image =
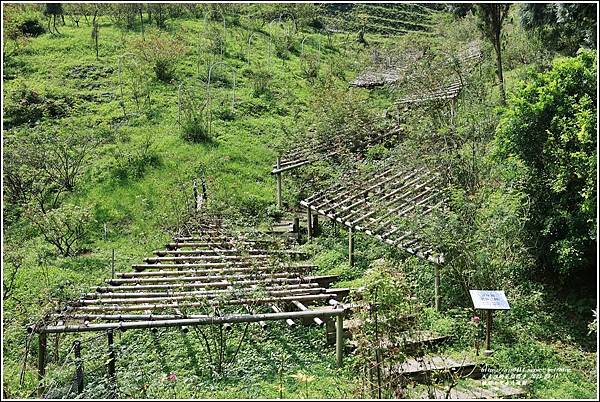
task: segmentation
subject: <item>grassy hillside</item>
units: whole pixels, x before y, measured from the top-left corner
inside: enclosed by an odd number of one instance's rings
[[[191,197],[192,181],[206,178],[210,208],[241,223],[255,224],[263,220],[274,201],[274,181],[269,173],[281,143],[298,129],[298,119],[304,115],[320,84],[307,81],[301,68],[300,33],[296,35],[293,50],[279,58],[265,31],[227,22],[223,55],[211,53],[208,41],[202,39],[209,29],[223,29],[220,21],[181,18],[168,20],[168,29],[160,32],[146,25],[145,40],[155,37],[178,37],[186,52],[177,62],[173,82],[165,83],[149,77],[151,107],[138,113],[130,86],[124,85],[122,98],[119,83],[119,57],[131,51],[130,42],[141,37],[140,26],[133,30],[120,29],[105,16],[99,18],[99,57],[97,61],[90,26],[69,24],[59,27],[60,35],[44,34],[29,41],[5,60],[5,110],[16,106],[21,88],[69,104],[68,112],[60,118],[45,117],[20,124],[5,118],[5,138],[36,132],[46,135],[53,130],[88,132],[104,138],[88,157],[84,173],[73,192],[65,195],[61,202],[89,206],[95,219],[89,251],[74,257],[56,257],[52,247],[32,232],[23,213],[4,228],[4,248],[17,254],[19,269],[11,296],[5,300],[4,347],[5,389],[13,396],[27,396],[35,387],[34,357],[29,356],[24,387],[17,385],[25,343],[25,325],[38,319],[53,300],[73,297],[109,277],[111,253],[115,249],[117,272],[166,243]],[[120,342],[125,350],[119,361],[137,382],[137,363],[154,368],[144,374],[153,379],[148,389],[122,375],[123,395],[157,397],[277,397],[273,356],[287,355],[284,396],[301,395],[338,397],[350,394],[352,374],[334,375],[334,350],[323,345],[319,330],[305,329],[290,331],[277,323],[269,334],[274,342],[262,343],[263,332],[256,330],[240,358],[239,371],[254,367],[240,379],[237,371],[213,386],[210,374],[201,370],[202,361],[192,364],[180,355],[162,356],[168,362],[162,369],[154,361],[153,353],[136,354],[130,348],[158,348],[151,334],[124,334]],[[213,69],[212,86],[214,117],[211,140],[196,143],[185,140],[178,124],[178,84],[184,82],[202,97],[206,92],[208,62],[224,62]],[[320,80],[329,79],[328,60],[347,55],[336,74],[352,78],[358,69],[361,49],[348,42],[343,49],[340,38],[305,32],[304,54],[321,54]],[[167,334],[175,343],[164,346],[173,353],[185,353],[180,342],[200,350],[199,340],[168,329]],[[265,68],[272,74],[265,93],[254,95],[252,73]],[[320,377],[307,391],[288,375],[303,369]],[[161,379],[172,371],[187,382],[174,388]],[[67,375],[51,363],[48,369],[50,375]],[[64,353],[72,345],[68,336],[59,344]],[[235,111],[229,108],[232,96],[235,69]],[[249,50],[243,43],[250,33],[254,33]],[[336,78],[333,84],[345,89],[346,81]],[[91,385],[88,396],[102,396]],[[283,33],[285,27],[277,26],[273,33]]]
[[[58,22],[59,33],[5,40],[3,89],[4,111],[4,166],[18,171],[31,191],[42,185],[19,168],[38,167],[51,154],[40,151],[54,138],[91,139],[73,188],[59,194],[57,207],[73,205],[89,210],[89,236],[75,255],[62,256],[34,225],[39,206],[35,197],[17,202],[4,193],[3,258],[3,385],[5,397],[21,398],[36,395],[37,342],[31,343],[27,361],[22,360],[30,338],[24,329],[62,301],[74,298],[110,277],[112,251],[116,257],[116,271],[123,271],[165,244],[189,212],[193,181],[206,180],[209,210],[244,228],[270,224],[281,212],[275,208],[275,180],[269,173],[278,154],[315,128],[325,139],[331,126],[367,116],[375,121],[374,128],[387,124],[395,97],[413,87],[364,90],[347,85],[370,63],[375,49],[392,52],[412,45],[430,49],[435,62],[481,36],[473,17],[457,22],[442,11],[416,4],[397,6],[379,4],[340,9],[331,5],[317,9],[324,27],[337,26],[343,32],[320,31],[311,13],[298,6],[298,29],[277,10],[258,4],[232,13],[182,11],[170,16],[159,30],[144,12],[144,27],[136,18],[130,26],[109,13],[98,17],[98,58],[89,20]],[[235,326],[226,335],[226,355],[231,361],[220,374],[213,370],[213,356],[206,353],[204,335],[216,338],[216,329],[129,331],[116,333],[118,397],[136,398],[367,398],[362,356],[349,356],[343,369],[335,368],[335,346],[325,344],[322,328],[300,326],[292,330],[283,322],[272,322],[267,332],[251,324],[246,342],[235,352],[245,329]],[[587,327],[593,295],[557,295],[551,287],[532,281],[517,287],[513,311],[499,314],[494,341],[496,353],[490,361],[498,368],[567,369],[566,374],[532,381],[529,397],[591,398],[595,393],[595,346]],[[431,309],[433,274],[431,266],[359,233],[356,239],[356,266],[348,267],[346,234],[323,222],[323,235],[300,248],[312,254],[321,274],[340,274],[339,286],[364,287],[378,262],[385,260],[405,276],[422,308],[420,328],[454,336],[455,342],[444,349],[449,353],[486,362],[474,353],[473,309],[462,291],[464,276],[477,276],[476,265],[517,264],[528,259],[489,253],[474,254],[472,260],[443,272],[444,313]],[[459,134],[469,139],[472,121],[486,121],[484,138],[477,144],[482,171],[489,175],[480,194],[453,192],[465,215],[479,208],[491,208],[475,216],[473,226],[484,227],[476,247],[520,248],[517,240],[500,238],[516,198],[495,196],[507,171],[491,166],[487,155],[498,117],[492,46],[483,44],[484,63],[475,70],[459,104]],[[83,398],[114,397],[105,377],[106,338],[87,334],[49,338],[47,397],[71,396],[74,365],[71,350],[74,339],[82,340],[86,385]],[[407,140],[397,149],[374,147],[364,158],[367,167],[387,156],[412,157],[441,139],[431,133],[449,132],[445,111],[400,115]],[[534,68],[545,69],[552,57],[511,22],[505,31],[509,38],[505,54],[507,90],[513,92]],[[332,166],[324,161],[284,177],[284,208],[295,209],[301,197],[326,182],[344,179],[346,162]],[[47,23],[38,6],[5,9],[4,23],[29,18]],[[154,60],[144,62],[144,55],[158,54],[173,61],[170,79],[157,78]],[[202,126],[211,115],[211,134],[191,124],[196,140],[189,140],[184,113],[198,115]],[[466,142],[456,163],[469,163],[476,147]],[[446,229],[462,235],[465,226],[456,213]],[[368,48],[357,42],[357,32],[364,23]],[[475,93],[485,99],[475,105]],[[426,79],[435,81],[437,70]]]

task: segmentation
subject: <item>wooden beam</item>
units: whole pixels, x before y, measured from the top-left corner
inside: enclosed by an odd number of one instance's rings
[[[314,295],[272,296],[268,297],[227,300],[206,300],[199,302],[193,302],[179,303],[175,302],[171,303],[144,304],[130,305],[125,306],[121,305],[85,306],[68,306],[66,311],[106,312],[109,311],[133,311],[156,310],[161,310],[185,307],[185,308],[200,307],[204,307],[220,305],[264,304],[276,302],[290,302],[293,300],[305,300],[309,301],[335,298],[337,294],[318,294]]]
[[[107,323],[75,325],[49,326],[36,328],[36,332],[45,333],[86,332],[97,331],[104,331],[110,329],[135,329],[169,327],[191,326],[198,325],[210,325],[226,323],[254,322],[284,320],[289,318],[294,319],[318,317],[327,317],[343,315],[345,311],[341,309],[325,308],[315,310],[278,313],[272,313],[248,315],[231,315],[181,319],[153,321],[123,322],[117,323]]]
[[[293,300],[292,303],[293,304],[300,310],[303,311],[307,311],[310,309],[300,302],[296,300]],[[314,317],[313,320],[316,324],[320,326],[324,325],[324,321],[320,318],[318,317]]]
[[[118,297],[122,298],[127,297],[161,297],[188,295],[221,294],[219,293],[231,293],[232,289],[225,288],[227,289],[218,289],[195,291],[173,291],[169,290],[162,292],[116,292],[94,293],[86,293],[81,296],[86,299],[103,298],[109,298]],[[264,290],[308,289],[319,288],[319,283],[311,283],[278,284],[275,285],[261,286],[260,289]],[[257,285],[251,285],[247,290],[259,289]],[[344,289],[340,289],[342,292]]]

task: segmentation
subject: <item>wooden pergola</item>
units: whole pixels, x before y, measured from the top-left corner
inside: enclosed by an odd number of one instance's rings
[[[436,268],[435,278],[436,298],[435,305],[439,307],[439,273],[438,266],[444,262],[444,255],[436,251],[419,230],[424,228],[424,217],[443,208],[447,198],[439,174],[424,167],[408,169],[392,165],[383,169],[375,171],[363,178],[352,179],[350,174],[347,180],[317,193],[301,201],[301,205],[307,208],[308,230],[308,238],[310,239],[314,225],[313,215],[321,215],[348,228],[348,252],[350,265],[354,265],[354,232],[363,232],[386,244],[396,247],[433,263]]]
[[[111,345],[113,330],[146,329],[241,323],[257,323],[264,329],[268,328],[266,322],[285,320],[290,327],[297,325],[295,320],[312,321],[319,326],[335,318],[336,346],[336,360],[339,367],[342,363],[344,338],[343,319],[345,308],[341,301],[349,293],[349,289],[332,289],[328,287],[337,276],[310,276],[310,272],[315,266],[302,260],[303,254],[292,250],[280,249],[277,242],[262,238],[234,237],[223,230],[222,224],[206,225],[198,232],[190,235],[173,237],[163,250],[157,250],[141,264],[133,264],[131,272],[118,272],[104,284],[81,296],[78,300],[68,303],[60,310],[47,315],[44,321],[28,328],[39,335],[39,349],[38,374],[41,386],[45,373],[47,334],[74,333],[106,331]]]
[[[402,131],[398,128],[373,135],[366,135],[361,138],[351,138],[341,134],[329,136],[325,139],[311,139],[306,143],[294,147],[277,159],[272,169],[271,174],[276,176],[276,195],[278,208],[282,206],[282,173],[288,171],[299,168],[299,167],[346,153],[350,153],[354,150],[359,150],[363,151],[372,146],[391,140]]]

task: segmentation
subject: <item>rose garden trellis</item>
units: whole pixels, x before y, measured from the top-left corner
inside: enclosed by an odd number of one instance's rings
[[[40,322],[30,327],[29,331],[38,335],[38,362],[39,394],[43,393],[43,380],[46,372],[48,336],[70,333],[105,332],[109,345],[107,370],[109,378],[115,378],[115,357],[113,345],[113,332],[137,329],[182,328],[209,325],[229,326],[236,323],[257,323],[265,330],[268,321],[286,321],[291,328],[296,325],[296,320],[335,327],[336,351],[336,364],[342,366],[344,343],[343,318],[347,311],[341,300],[348,295],[349,289],[328,288],[337,276],[309,276],[310,271],[316,267],[301,260],[303,254],[284,247],[272,239],[245,235],[235,235],[220,223],[213,223],[185,236],[175,236],[165,249],[154,251],[155,256],[146,258],[142,264],[132,264],[133,271],[117,273],[103,285],[49,314]],[[76,377],[77,389],[80,393],[83,388],[83,371],[80,353],[80,341],[76,341],[73,346],[77,360]]]
[[[300,202],[307,210],[307,223],[309,240],[314,226],[314,214],[323,216],[346,227],[348,231],[348,257],[350,266],[354,265],[355,232],[362,232],[384,243],[398,248],[404,251],[433,263],[435,270],[435,307],[439,310],[439,266],[444,263],[444,255],[435,248],[421,232],[425,226],[429,216],[442,210],[447,200],[442,179],[440,174],[425,167],[420,167],[413,169],[400,168],[396,165],[377,170],[362,178],[353,180],[349,177],[343,182],[316,193]]]
[[[354,265],[354,232],[362,232],[384,243],[398,248],[433,263],[435,271],[435,308],[439,309],[440,298],[439,293],[440,276],[439,268],[444,262],[444,254],[435,249],[419,231],[423,229],[428,215],[443,209],[446,202],[445,186],[438,171],[424,167],[409,171],[401,169],[399,161],[391,161],[390,165],[371,174],[359,181],[347,180],[309,196],[299,203],[307,210],[307,228],[309,240],[313,231],[318,229],[318,215],[323,216],[348,228],[348,253],[350,266]],[[328,160],[352,150],[364,151],[374,145],[393,140],[395,135],[401,132],[399,127],[383,134],[368,136],[361,140],[349,139],[335,134],[314,143],[293,147],[276,161],[271,172],[276,178],[276,198],[278,207],[282,207],[282,173],[322,160]],[[479,42],[471,42],[455,54],[444,57],[441,64],[458,74],[458,80],[443,82],[425,89],[421,89],[396,101],[395,106],[398,110],[426,104],[441,107],[450,103],[450,122],[453,127],[456,114],[457,101],[465,84],[462,74],[471,72],[483,60]],[[409,72],[407,66],[393,67],[388,59],[388,71],[380,71],[374,75],[369,69],[350,85],[370,87],[382,85],[393,85]],[[411,61],[420,60],[424,55],[408,52]],[[416,221],[416,227],[397,221]]]

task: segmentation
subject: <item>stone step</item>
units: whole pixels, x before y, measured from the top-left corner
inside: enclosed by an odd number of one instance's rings
[[[444,381],[451,377],[466,378],[482,378],[481,368],[475,363],[467,359],[454,358],[443,356],[424,356],[422,357],[409,359],[404,362],[393,367],[391,374],[407,381],[414,381],[422,383],[437,382]]]
[[[419,399],[505,399],[522,398],[526,397],[527,392],[524,386],[489,380],[468,380],[452,388],[448,394],[448,386],[436,386],[432,387],[432,394],[426,393],[421,394]]]

